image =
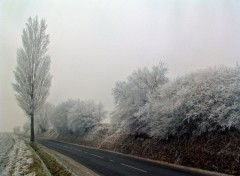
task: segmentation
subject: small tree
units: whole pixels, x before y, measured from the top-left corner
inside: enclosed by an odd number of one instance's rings
[[[43,133],[47,131],[51,125],[50,122],[50,117],[51,117],[53,113],[54,107],[51,103],[46,102],[38,112],[35,116],[36,117],[35,120],[36,123],[35,124],[37,131],[38,129],[40,133]]]
[[[30,124],[31,123],[27,122],[25,123],[24,123],[22,128],[25,134],[26,132],[26,134],[29,133],[30,129]]]
[[[16,98],[20,107],[21,107],[30,118],[31,122],[31,142],[34,142],[34,117],[35,113],[39,110],[44,103],[46,99],[49,94],[49,90],[51,85],[51,81],[52,77],[49,72],[50,68],[50,56],[46,55],[47,49],[49,42],[49,36],[45,33],[47,26],[43,18],[40,23],[36,16],[33,20],[31,17],[28,19],[28,23],[26,23],[26,27],[23,31],[22,37],[22,41],[23,47],[18,49],[17,54],[17,66],[14,72],[16,81],[13,85],[14,90],[16,91]]]
[[[13,129],[14,133],[19,133],[21,128],[20,126],[15,126]]]

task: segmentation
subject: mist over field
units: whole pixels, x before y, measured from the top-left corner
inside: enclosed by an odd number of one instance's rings
[[[0,24],[1,28],[0,39],[0,131],[11,131],[14,126],[24,124],[27,120],[26,116],[18,106],[14,96],[14,92],[11,85],[14,81],[13,71],[16,66],[16,51],[21,45],[21,38],[22,30],[29,16],[38,16],[46,19],[48,26],[47,31],[50,36],[50,43],[48,53],[51,57],[51,67],[50,71],[53,76],[51,91],[47,101],[56,105],[69,99],[93,100],[98,103],[102,103],[107,111],[112,112],[114,108],[114,99],[112,91],[117,81],[127,81],[128,76],[136,69],[146,67],[150,69],[153,65],[157,65],[161,60],[167,64],[168,70],[167,76],[170,80],[199,69],[223,65],[234,67],[239,60],[240,31],[240,2],[235,0],[189,1],[179,1],[175,0],[169,1],[148,0],[140,1],[135,0],[131,1],[90,1],[86,0],[76,1],[34,1],[0,0]],[[110,122],[109,115],[106,121]]]

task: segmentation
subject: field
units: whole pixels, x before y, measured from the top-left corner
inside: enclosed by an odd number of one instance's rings
[[[4,164],[3,164],[6,157],[9,152],[13,147],[14,143],[14,139],[12,135],[13,134],[5,133],[0,133],[0,174],[1,174],[4,168]]]
[[[17,136],[13,134],[7,133],[0,133],[0,162],[1,160],[0,169],[0,175],[4,176],[8,176],[11,175],[13,176],[24,175],[32,172],[31,171],[30,168],[33,164],[32,152],[31,151],[27,146],[24,141]]]

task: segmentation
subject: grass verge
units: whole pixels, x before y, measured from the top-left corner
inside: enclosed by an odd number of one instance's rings
[[[47,171],[44,165],[44,164],[36,153],[31,147],[29,143],[26,142],[27,147],[31,149],[32,151],[32,156],[33,162],[27,170],[27,171],[24,172],[24,176],[25,175],[32,173],[35,173],[36,175],[37,176],[48,176],[50,175]]]
[[[32,143],[34,144],[31,144],[31,146],[43,161],[48,169],[52,175],[57,176],[70,176],[73,174],[69,171],[58,162],[57,161],[55,158],[46,152],[40,147],[36,144]]]

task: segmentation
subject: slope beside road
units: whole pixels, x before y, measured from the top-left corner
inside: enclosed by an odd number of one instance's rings
[[[191,170],[187,171],[177,168],[167,166],[160,163],[153,162],[146,160],[138,159],[134,157],[123,155],[116,153],[108,151],[100,150],[83,146],[66,143],[45,139],[38,139],[37,142],[47,147],[67,156],[72,159],[84,165],[95,172],[100,175],[107,176],[204,176],[212,174],[199,173]]]

